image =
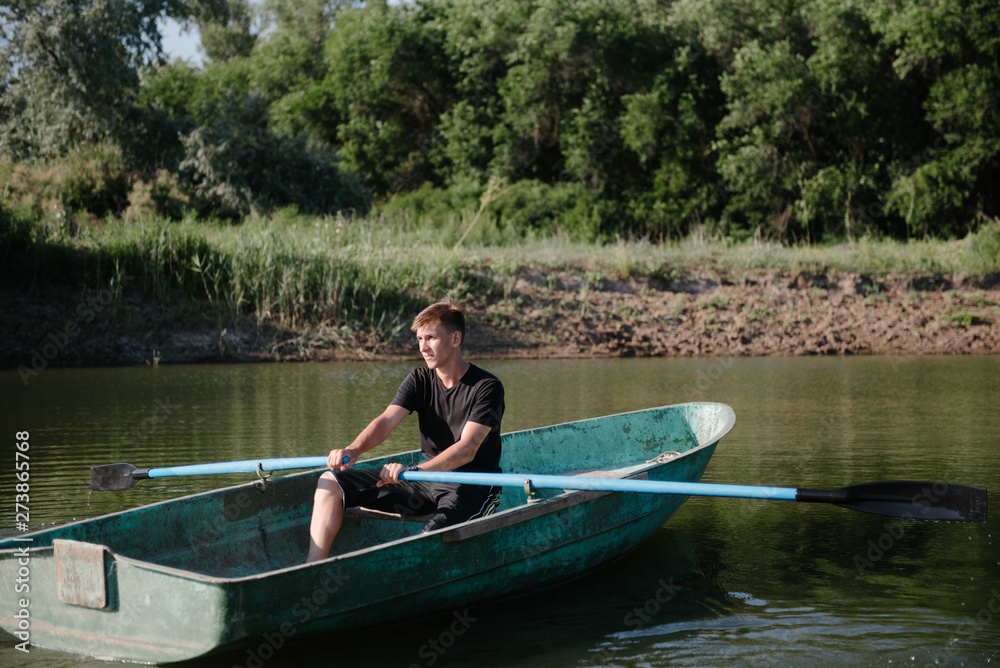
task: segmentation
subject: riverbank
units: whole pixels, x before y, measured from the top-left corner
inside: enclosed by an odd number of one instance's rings
[[[670,356],[727,356],[1000,354],[1000,274],[971,278],[958,275],[892,274],[880,276],[833,269],[794,271],[785,268],[731,270],[701,266],[667,276],[632,275],[623,277],[579,268],[523,267],[513,274],[489,273],[493,288],[479,292],[470,289],[461,300],[471,317],[466,352],[472,358],[566,358]],[[148,299],[125,287],[115,296],[108,290],[81,291],[57,286],[0,291],[3,307],[0,358],[1,367],[19,369],[26,380],[48,367],[266,361],[379,360],[415,358],[408,312],[367,325],[322,322],[280,326],[214,307],[210,302],[186,297]]]
[[[563,236],[513,238],[498,244],[462,242],[456,230],[416,228],[380,219],[309,217],[284,213],[239,223],[151,220],[136,223],[115,219],[69,232],[51,221],[8,217],[0,237],[0,368],[17,368],[29,377],[48,367],[260,361],[415,359],[410,320],[426,304],[444,298],[465,304],[471,319],[465,348],[471,357],[534,357],[1000,354],[1000,225],[990,225],[960,241],[862,239],[841,244],[791,246],[760,241],[736,242],[697,235],[664,244],[622,239],[602,244],[575,242]]]
[[[547,357],[600,356],[727,356],[985,354],[1000,354],[1000,277],[971,281],[951,277],[918,275],[874,277],[850,272],[793,273],[771,270],[748,270],[734,276],[711,270],[703,270],[669,281],[647,278],[599,281],[596,285],[573,273],[540,273],[519,278],[509,299],[495,304],[475,304],[486,320],[483,345],[488,354]]]

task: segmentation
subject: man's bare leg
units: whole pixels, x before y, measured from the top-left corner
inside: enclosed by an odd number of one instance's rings
[[[314,504],[310,526],[310,544],[306,564],[327,558],[334,540],[341,526],[344,513],[344,503],[343,492],[332,473],[327,472],[320,476],[314,498]]]

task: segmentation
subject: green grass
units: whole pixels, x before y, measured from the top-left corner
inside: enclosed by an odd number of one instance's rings
[[[605,245],[583,244],[556,237],[499,246],[481,246],[465,249],[464,255],[469,261],[488,264],[501,272],[514,271],[539,267],[583,271],[596,271],[606,275],[665,277],[674,278],[697,269],[714,269],[737,275],[748,270],[783,270],[795,273],[819,273],[829,269],[878,276],[894,273],[946,274],[965,271],[961,246],[955,242],[931,241],[898,242],[892,241],[862,241],[857,243],[826,246],[785,246],[775,243],[752,243],[736,244],[723,240],[690,238],[677,243],[655,244],[641,240],[619,240]]]
[[[677,243],[661,244],[622,239],[606,244],[579,243],[557,235],[542,237],[503,237],[496,223],[483,218],[460,245],[456,243],[473,219],[470,211],[436,228],[376,212],[365,218],[304,216],[292,209],[234,224],[219,222],[109,219],[74,230],[57,219],[29,220],[0,208],[0,259],[9,278],[25,281],[43,276],[91,289],[137,290],[144,295],[163,299],[180,293],[226,312],[252,315],[257,320],[294,328],[319,324],[321,328],[358,327],[392,333],[428,300],[485,297],[495,301],[510,297],[515,280],[529,270],[565,271],[583,274],[582,292],[597,288],[605,278],[652,277],[668,280],[705,271],[736,277],[751,269],[817,274],[831,270],[881,276],[890,273],[948,274],[968,270],[961,242],[925,241],[903,242],[863,240],[852,244],[789,247],[773,243],[735,243],[695,236]],[[1000,257],[990,269],[985,249],[992,249],[993,237],[963,246],[975,250],[976,268],[1000,271]]]
[[[984,318],[979,314],[964,310],[958,310],[940,314],[939,319],[943,326],[962,327],[967,327],[980,324],[988,324],[988,320]]]

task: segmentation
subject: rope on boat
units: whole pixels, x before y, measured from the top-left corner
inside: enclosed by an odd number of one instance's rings
[[[670,461],[675,458],[680,456],[682,454],[678,451],[668,451],[663,453],[662,453],[653,458],[646,460],[646,463],[664,463]]]

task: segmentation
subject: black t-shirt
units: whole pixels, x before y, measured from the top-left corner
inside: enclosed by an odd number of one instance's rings
[[[499,472],[501,422],[505,407],[503,386],[495,376],[473,364],[462,377],[450,390],[445,388],[434,370],[424,367],[414,369],[404,380],[391,404],[418,412],[421,450],[425,457],[432,458],[458,441],[467,422],[471,421],[491,428],[472,461],[456,470],[470,472]]]

